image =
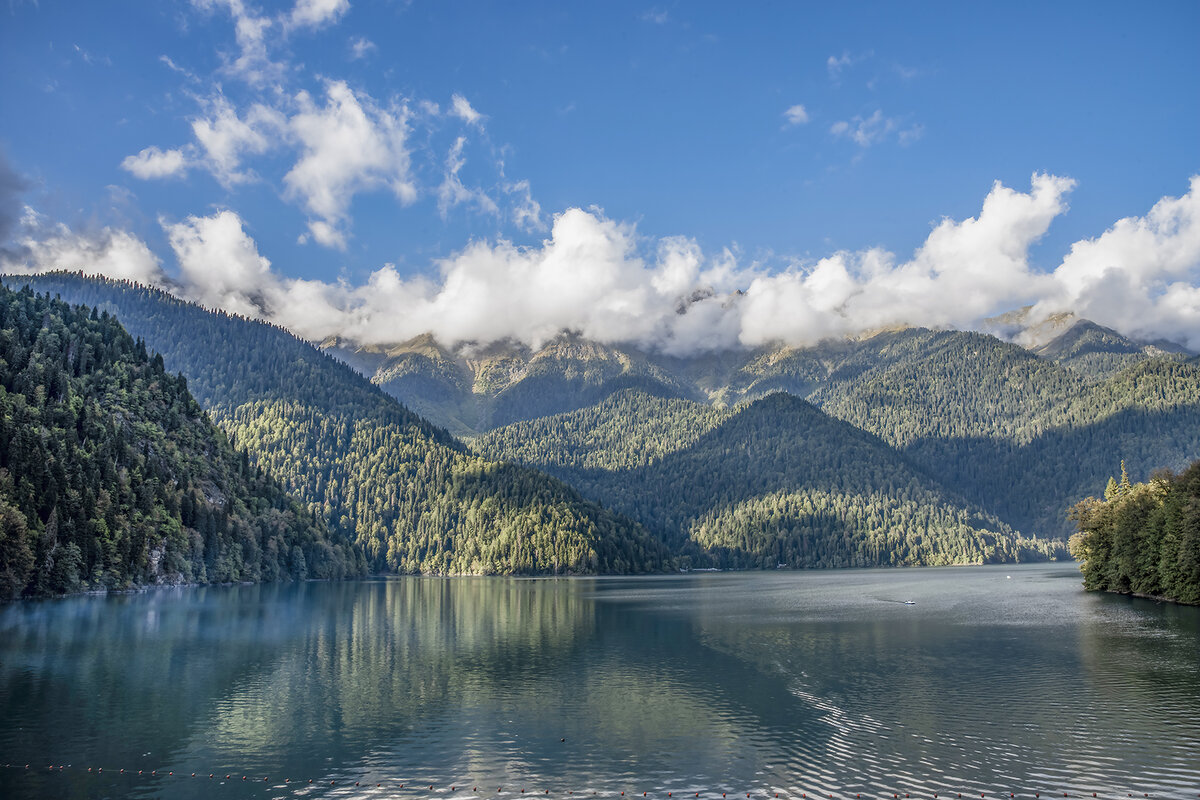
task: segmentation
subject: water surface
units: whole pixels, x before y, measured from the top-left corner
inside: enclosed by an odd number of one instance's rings
[[[408,578],[347,583],[193,588],[15,604],[0,611],[0,766],[0,798],[94,798],[489,797],[638,794],[779,797],[959,793],[1200,797],[1200,609],[1083,592],[1072,564],[1012,567],[716,574],[661,577],[542,580]]]

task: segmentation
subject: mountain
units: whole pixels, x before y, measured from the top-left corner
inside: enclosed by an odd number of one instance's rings
[[[185,375],[190,387],[213,421],[245,448],[253,464],[274,474],[337,534],[350,538],[363,550],[372,569],[412,573],[558,573],[631,572],[663,569],[666,551],[635,523],[584,500],[572,487],[533,470],[488,460],[475,455],[453,437],[397,403],[350,368],[278,327],[205,309],[162,292],[125,282],[60,274],[5,279],[106,310],[163,356],[167,368]]]
[[[286,494],[271,474],[252,465],[207,418],[181,378],[166,372],[162,356],[152,356],[111,317],[24,290],[19,293],[0,287],[0,536],[0,598],[57,594],[91,588],[122,588],[157,583],[253,581],[311,577],[341,577],[365,572],[365,562],[347,541],[329,534],[323,522]]]
[[[587,409],[519,423],[489,432],[475,442],[482,453],[539,467],[579,487],[584,494],[637,519],[697,564],[731,567],[826,567],[973,563],[1065,557],[1064,543],[1025,539],[995,517],[962,501],[877,437],[827,415],[804,400],[780,392],[733,409],[719,409],[684,399],[658,397],[627,389]]]
[[[1184,348],[1169,342],[1141,343],[1087,320],[1078,320],[1067,330],[1046,344],[1031,348],[1032,352],[1044,358],[1053,360],[1087,376],[1097,378],[1109,377],[1119,371],[1149,357],[1164,357],[1172,360],[1185,361],[1188,356]]]
[[[656,396],[700,401],[717,408],[730,408],[780,391],[807,400],[826,413],[876,435],[951,490],[1021,531],[1062,538],[1071,532],[1064,510],[1109,476],[1123,457],[1133,469],[1182,468],[1200,454],[1196,421],[1200,389],[1194,362],[1175,346],[1134,342],[1096,324],[1064,314],[1035,330],[1041,344],[1031,349],[983,333],[905,328],[797,348],[779,347],[672,358],[613,345],[586,345],[574,337],[562,337],[540,351],[520,355],[521,369],[502,370],[487,392],[465,389],[473,383],[463,379],[461,393],[442,403],[474,402],[486,410],[502,398],[536,396],[539,403],[506,402],[504,415],[476,417],[480,428],[462,431],[467,434],[486,432],[490,423],[511,419],[530,421],[551,412],[586,409],[626,386],[643,387]],[[405,398],[421,393],[415,379],[405,387],[388,387]],[[443,349],[447,361],[463,358]],[[419,372],[420,364],[408,360],[408,369]],[[565,347],[573,358],[557,355]]]
[[[561,334],[536,351],[519,344],[502,342],[480,347],[465,345],[450,351],[428,335],[390,346],[358,347],[335,338],[324,341],[321,347],[367,376],[385,392],[458,435],[470,436],[512,422],[562,412],[599,402],[612,393],[631,387],[666,396],[684,396],[689,390],[676,378],[638,350],[617,348],[590,341],[574,334]]]

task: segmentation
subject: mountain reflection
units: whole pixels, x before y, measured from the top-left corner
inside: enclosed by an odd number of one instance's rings
[[[1194,611],[1082,595],[1076,574],[1051,565],[1002,569],[883,570],[613,579],[532,580],[407,578],[361,582],[199,588],[19,604],[0,609],[0,709],[4,717],[1,763],[30,763],[34,770],[0,768],[0,797],[267,797],[368,795],[369,786],[468,797],[474,788],[517,793],[779,791],[784,798],[806,792],[1083,790],[1088,787],[1171,791],[1200,777],[1189,760],[1200,743],[1199,617]]]

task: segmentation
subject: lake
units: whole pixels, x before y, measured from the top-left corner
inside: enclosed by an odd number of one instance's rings
[[[294,797],[513,798],[522,795],[630,797],[814,797],[972,795],[1200,797],[1200,609],[1083,592],[1074,564],[995,567],[710,574],[590,579],[407,578],[341,583],[165,589],[137,594],[21,603],[0,608],[0,798],[290,798]]]

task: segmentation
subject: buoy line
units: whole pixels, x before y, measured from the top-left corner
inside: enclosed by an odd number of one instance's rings
[[[32,774],[61,774],[123,776],[130,778],[175,778],[192,780],[240,783],[270,783],[270,776],[252,776],[247,774],[211,772],[177,772],[173,770],[110,768],[95,766],[81,767],[70,764],[49,765],[37,767],[30,763],[22,764],[5,763],[3,769]],[[641,798],[666,796],[670,800],[678,793],[681,797],[702,798],[729,800],[729,796],[751,800],[758,798],[793,800],[808,800],[811,794],[805,791],[764,789],[745,792],[660,790],[640,793]],[[430,784],[419,781],[339,781],[330,779],[327,786],[379,788],[416,794],[466,792],[468,783]],[[868,800],[875,798],[951,800],[973,799],[976,792],[883,792],[877,793],[847,792],[831,793],[827,791],[811,793],[813,800]],[[1148,798],[1155,796],[1145,792],[1047,792],[1036,790],[1021,792],[978,792],[980,800],[997,800],[1023,798]],[[495,794],[519,794],[617,798],[639,795],[631,791],[563,790],[537,789],[500,785],[495,788]],[[284,788],[326,785],[325,779],[285,777],[270,788]],[[471,784],[471,794],[491,793],[489,787]],[[1195,796],[1200,799],[1200,790]]]

